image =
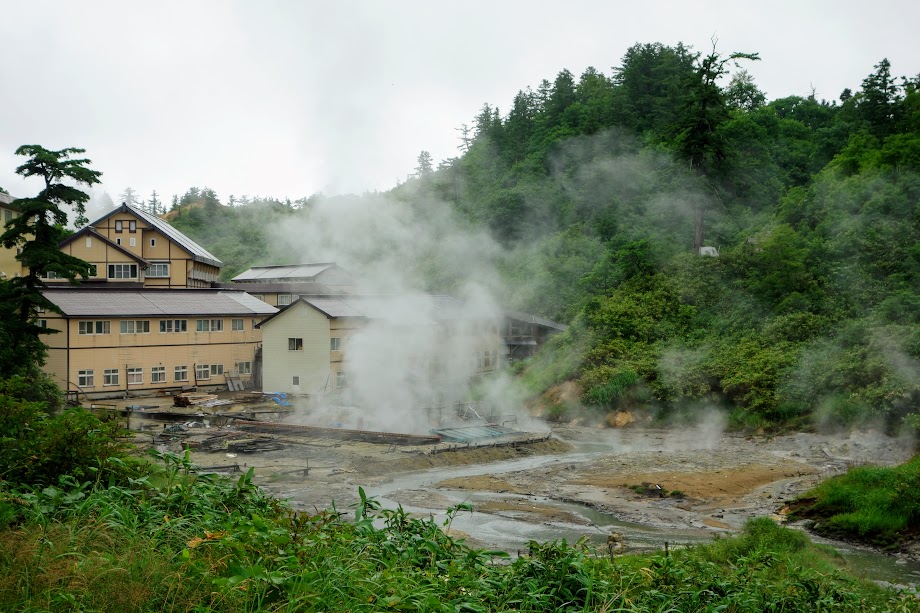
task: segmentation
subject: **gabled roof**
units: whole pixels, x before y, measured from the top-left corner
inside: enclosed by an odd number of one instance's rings
[[[310,297],[301,297],[277,313],[259,323],[257,327],[263,326],[276,316],[301,303],[317,310],[332,319],[348,317],[382,320],[397,324],[414,325],[434,325],[438,322],[477,319],[475,314],[471,314],[462,301],[448,296],[423,294],[419,295],[374,296]]]
[[[250,268],[232,279],[233,282],[304,281],[314,279],[322,273],[332,269],[337,269],[341,272],[345,271],[335,263],[311,263],[309,264],[258,266]]]
[[[60,243],[58,247],[63,247],[81,237],[89,235],[103,242],[121,253],[125,254],[139,263],[144,270],[149,266],[149,262],[126,249],[109,239],[104,235],[100,233],[91,226],[86,226]]]
[[[276,313],[277,309],[241,291],[218,291],[206,289],[143,289],[129,290],[115,289],[49,288],[42,290],[42,294],[61,309],[66,317],[102,317],[109,318],[122,317],[237,316],[262,316]]]
[[[506,310],[504,313],[507,318],[510,319],[527,323],[532,323],[547,328],[559,331],[565,331],[569,327],[560,323],[523,312]]]
[[[215,256],[173,227],[166,221],[132,206],[122,203],[122,205],[114,209],[102,217],[94,221],[91,225],[96,225],[116,214],[128,212],[141,219],[181,247],[191,255],[193,260],[221,268],[223,263]]]
[[[13,202],[14,198],[8,194],[0,192],[0,205],[4,205],[8,208],[13,208],[8,206]]]

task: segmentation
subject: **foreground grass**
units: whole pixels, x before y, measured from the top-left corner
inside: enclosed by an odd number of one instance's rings
[[[662,556],[627,556],[612,562],[581,544],[531,543],[528,554],[510,561],[504,553],[471,549],[431,521],[415,519],[398,510],[382,510],[361,492],[361,501],[347,518],[334,509],[314,515],[297,513],[253,487],[248,474],[236,481],[192,475],[187,459],[166,455],[166,470],[154,479],[136,479],[127,487],[96,488],[65,479],[61,486],[23,492],[0,487],[0,611],[604,611],[850,611],[917,610],[917,600],[887,592],[843,574],[801,534],[779,527],[765,519],[752,521],[742,535]],[[460,507],[450,510],[450,516],[470,509]]]
[[[852,468],[845,474],[828,479],[801,497],[795,504],[795,517],[816,519],[815,530],[823,535],[857,540],[885,547],[896,547],[906,539],[917,537],[920,532],[920,455],[897,467],[880,467],[868,466]]]

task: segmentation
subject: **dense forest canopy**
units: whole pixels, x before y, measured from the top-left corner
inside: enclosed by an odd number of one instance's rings
[[[579,383],[583,403],[603,411],[644,405],[670,409],[726,402],[739,422],[750,424],[823,422],[845,424],[880,418],[893,427],[913,418],[920,390],[920,79],[895,77],[883,58],[854,90],[845,90],[835,102],[794,95],[768,100],[744,68],[759,57],[750,53],[707,53],[655,43],[633,45],[608,76],[592,67],[577,77],[567,70],[519,92],[503,111],[489,103],[460,131],[459,156],[436,165],[423,151],[414,177],[385,195],[380,207],[404,206],[420,215],[441,215],[438,202],[465,231],[485,229],[499,248],[489,251],[500,281],[495,290],[504,304],[573,324],[523,374],[537,392],[567,380]],[[321,196],[292,202],[266,199],[220,203],[214,191],[193,189],[174,204],[168,219],[227,262],[226,278],[253,264],[279,263],[296,256],[278,246],[271,229],[309,215]],[[427,290],[451,291],[461,280],[434,261],[406,263],[420,275]],[[699,256],[699,245],[716,248],[719,256]]]

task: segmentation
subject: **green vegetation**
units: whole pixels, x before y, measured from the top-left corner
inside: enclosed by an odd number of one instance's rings
[[[65,477],[58,485],[39,488],[5,485],[0,490],[0,603],[2,610],[237,611],[273,610],[282,611],[572,611],[619,610],[838,611],[911,610],[913,601],[850,578],[835,567],[829,555],[811,546],[806,537],[763,520],[752,521],[742,536],[664,555],[627,556],[612,562],[604,555],[596,555],[586,543],[530,543],[528,554],[510,561],[504,553],[472,549],[431,521],[411,517],[401,509],[383,510],[363,492],[350,520],[334,509],[314,515],[299,513],[266,496],[250,482],[251,472],[236,481],[194,473],[187,459],[166,454],[162,471],[105,488]],[[464,506],[450,510],[449,516],[470,510]]]
[[[503,249],[483,248],[499,275],[492,289],[503,304],[571,324],[570,330],[522,372],[523,380],[538,394],[565,380],[579,384],[582,404],[597,412],[644,406],[665,411],[712,404],[726,405],[738,425],[804,427],[815,421],[845,427],[871,422],[897,429],[920,399],[920,321],[917,297],[920,274],[920,78],[895,78],[886,59],[879,62],[855,91],[845,90],[835,102],[794,95],[768,100],[737,62],[757,59],[756,54],[699,54],[681,45],[638,44],[629,49],[609,76],[591,67],[578,78],[567,70],[515,95],[504,114],[488,103],[462,133],[461,156],[433,165],[427,154],[420,155],[417,176],[373,204],[391,208],[402,205],[424,217],[436,202],[445,203],[466,230],[486,230]],[[170,214],[172,222],[228,262],[225,278],[252,264],[288,262],[267,234],[307,219],[319,196],[293,201],[235,199],[224,207],[211,190],[192,189]],[[430,290],[450,292],[459,284],[449,262],[423,254],[419,262],[403,262]],[[719,257],[699,257],[697,244],[718,247]],[[560,418],[572,409],[559,406]]]
[[[46,349],[39,336],[58,331],[40,327],[35,319],[39,309],[60,312],[59,308],[40,293],[44,279],[51,275],[76,283],[78,278],[88,279],[93,272],[90,264],[59,249],[58,244],[67,236],[68,208],[73,210],[77,227],[87,222],[83,212],[90,196],[69,184],[92,186],[98,182],[101,173],[87,168],[91,160],[72,157],[84,153],[84,149],[70,148],[52,151],[37,145],[23,145],[15,153],[28,158],[15,172],[26,178],[36,177],[44,182],[44,188],[33,198],[16,199],[15,205],[20,214],[4,222],[3,231],[0,235],[0,247],[16,251],[16,259],[29,273],[9,279],[0,279],[0,379],[15,375],[38,376],[37,369],[43,362]]]
[[[0,528],[0,611],[504,611],[678,610],[683,611],[867,611],[916,610],[916,600],[857,580],[838,570],[828,554],[811,546],[806,537],[762,520],[751,521],[743,535],[666,555],[624,556],[613,561],[584,542],[530,543],[527,554],[512,560],[505,552],[472,549],[448,530],[456,514],[473,510],[466,504],[450,509],[444,525],[410,516],[401,508],[384,510],[361,490],[352,518],[334,508],[315,514],[298,513],[252,484],[252,470],[235,481],[198,472],[186,456],[154,453],[154,465],[130,463],[113,430],[79,409],[49,417],[46,402],[28,398],[54,393],[38,390],[25,379],[12,378],[0,392]]]
[[[837,538],[853,539],[881,546],[896,547],[906,540],[916,538],[920,519],[920,455],[895,468],[867,466],[851,468],[846,474],[828,479],[798,499],[794,506],[796,517],[816,519],[814,530],[821,534]]]

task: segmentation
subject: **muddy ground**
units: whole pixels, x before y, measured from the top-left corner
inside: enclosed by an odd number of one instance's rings
[[[273,494],[290,500],[294,507],[307,510],[335,507],[346,510],[357,498],[358,486],[390,505],[400,504],[418,515],[435,515],[457,502],[472,501],[480,520],[467,521],[464,528],[476,545],[513,549],[515,542],[500,532],[515,531],[514,524],[496,524],[496,533],[476,532],[489,518],[546,526],[540,536],[554,537],[553,528],[580,526],[598,528],[587,509],[621,521],[677,532],[689,538],[736,531],[752,516],[781,514],[785,503],[825,478],[859,464],[896,464],[911,457],[911,445],[871,430],[842,435],[797,434],[773,437],[732,434],[706,424],[665,430],[636,427],[617,429],[556,425],[547,441],[459,450],[456,445],[403,446],[287,436],[273,437],[284,449],[259,453],[193,452],[193,461],[204,467],[254,467],[256,481]]]

